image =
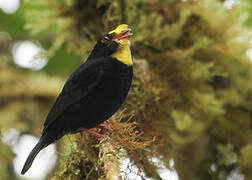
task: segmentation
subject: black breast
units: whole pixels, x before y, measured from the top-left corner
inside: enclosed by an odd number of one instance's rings
[[[101,123],[106,120],[110,117],[117,111],[124,101],[127,96],[129,90],[131,85],[133,71],[132,66],[128,66],[113,58],[111,58],[111,62],[107,66],[103,76],[96,88],[91,92],[87,99],[80,103],[78,106],[82,107],[82,113],[80,113],[83,118],[84,119],[80,120],[81,124],[84,128],[91,128]],[[83,108],[87,108],[85,111]]]
[[[126,98],[131,85],[133,70],[132,66],[128,66],[113,58],[106,61],[107,62],[104,68],[104,73],[101,79],[96,87],[83,99],[73,105],[56,121],[60,122],[64,124],[64,133],[75,132],[81,127],[86,128],[92,128],[98,125],[106,120],[114,114],[120,107]],[[60,128],[61,125],[55,122]]]

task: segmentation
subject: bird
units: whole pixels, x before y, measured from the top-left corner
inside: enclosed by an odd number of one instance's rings
[[[127,96],[131,85],[133,74],[133,63],[131,49],[130,38],[133,34],[132,31],[127,24],[121,24],[98,39],[93,49],[85,62],[78,67],[69,77],[63,87],[60,93],[48,114],[45,120],[43,129],[39,140],[28,156],[25,162],[21,172],[22,175],[26,173],[31,166],[38,153],[44,148],[58,140],[66,134],[74,134],[83,131],[85,131],[98,137],[105,137],[105,136],[89,129],[93,128],[99,128],[107,130],[110,129],[100,125],[102,123],[108,119],[120,108]]]

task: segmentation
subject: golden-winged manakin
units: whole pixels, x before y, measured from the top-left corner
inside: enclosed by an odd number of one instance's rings
[[[126,23],[118,26],[115,30],[109,32],[99,39],[96,44],[87,60],[74,71],[66,82],[61,92],[56,100],[47,117],[44,124],[44,128],[41,136],[38,142],[34,148],[30,153],[23,167],[21,174],[25,174],[32,164],[33,160],[40,151],[66,134],[79,132],[80,130],[84,130],[99,137],[103,137],[103,136],[90,130],[89,129],[97,126],[112,116],[117,111],[124,101],[130,88],[133,74],[132,59],[129,39],[132,34],[130,29]]]

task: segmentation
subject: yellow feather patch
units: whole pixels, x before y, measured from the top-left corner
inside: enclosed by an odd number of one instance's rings
[[[130,44],[129,40],[119,40],[122,41],[129,41],[127,42],[123,45],[122,46],[121,48],[120,46],[116,52],[112,54],[112,57],[116,58],[118,60],[127,65],[131,65],[133,64],[131,55]],[[118,45],[121,46],[121,45],[122,44]]]

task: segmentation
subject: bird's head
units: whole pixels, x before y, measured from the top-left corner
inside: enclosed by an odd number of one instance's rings
[[[126,52],[123,52],[128,48],[130,53],[130,43],[129,38],[133,35],[130,28],[127,27],[129,26],[125,24],[121,24],[115,29],[109,32],[99,39],[92,52],[89,58],[94,58],[108,56],[113,56],[117,58],[118,54],[118,53],[123,55],[124,53],[124,56]]]

